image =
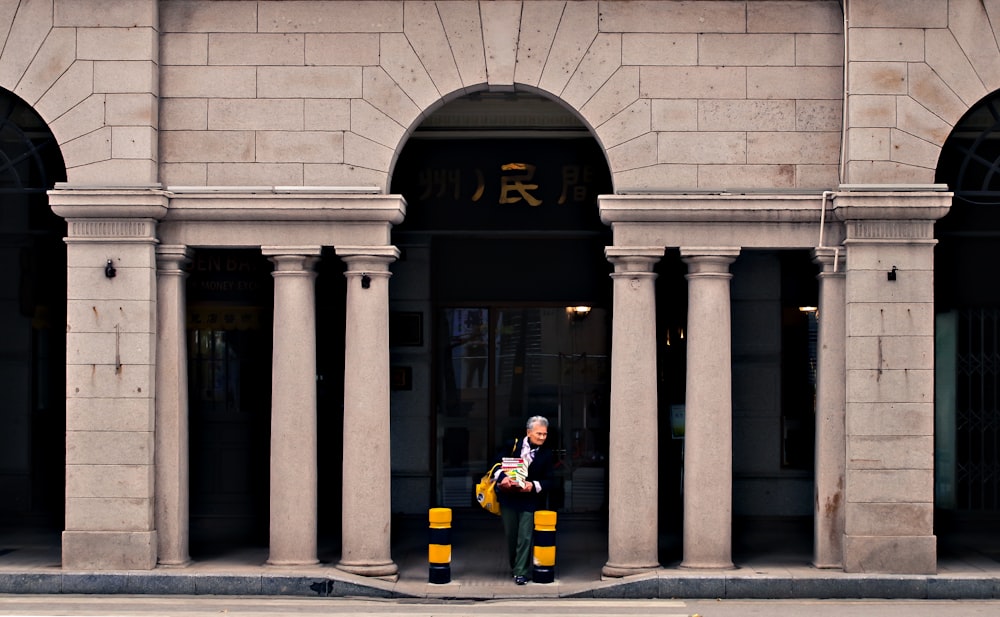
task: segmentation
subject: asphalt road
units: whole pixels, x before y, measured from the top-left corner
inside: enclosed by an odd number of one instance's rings
[[[0,595],[0,616],[205,617],[307,617],[311,615],[360,615],[372,617],[389,617],[403,615],[410,617],[501,617],[594,616],[613,617],[635,615],[653,615],[660,617],[856,617],[875,615],[882,617],[993,617],[1000,615],[1000,601],[834,600],[706,600],[558,599],[475,601],[390,600],[327,598],[184,596],[146,596]]]

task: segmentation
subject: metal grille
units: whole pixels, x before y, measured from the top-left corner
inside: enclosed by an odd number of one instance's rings
[[[959,311],[958,326],[956,433],[956,476],[957,502],[960,509],[987,511],[1000,509],[1000,411],[998,404],[1000,397],[1000,309],[970,309]]]
[[[38,114],[16,96],[0,90],[0,194],[43,193],[52,187],[54,183],[65,179],[62,158],[54,137]],[[57,170],[55,178],[49,173]]]

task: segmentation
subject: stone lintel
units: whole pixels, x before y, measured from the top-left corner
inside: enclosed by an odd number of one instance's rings
[[[322,246],[262,246],[261,249],[263,255],[268,257],[285,256],[319,257],[322,252]]]
[[[194,189],[168,189],[165,193],[169,198],[169,209],[164,219],[168,221],[272,221],[276,222],[309,221],[323,222],[334,221],[381,222],[389,224],[400,224],[405,217],[406,203],[401,195],[385,195],[362,192],[338,191],[330,188],[318,187],[311,191],[306,186],[299,190],[292,190],[280,187],[263,187],[226,191],[206,187],[201,193]]]
[[[68,220],[81,219],[103,219],[107,220],[134,219],[161,219],[166,215],[168,200],[167,195],[159,185],[127,187],[76,186],[58,182],[53,189],[48,192],[50,206],[54,213]]]
[[[876,221],[883,222],[894,221],[933,222],[947,214],[951,205],[953,193],[946,190],[929,190],[925,185],[908,190],[903,187],[891,187],[887,190],[857,190],[839,191],[835,193],[833,213],[836,218],[842,221]]]
[[[790,223],[813,222],[818,226],[824,201],[822,192],[801,194],[734,192],[705,193],[691,192],[685,193],[635,194],[627,195],[603,195],[598,197],[601,220],[608,224],[623,222],[661,222],[670,223],[687,222],[720,223],[731,224],[735,222],[760,223]]]

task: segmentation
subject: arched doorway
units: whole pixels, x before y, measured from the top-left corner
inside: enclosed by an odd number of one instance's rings
[[[55,139],[43,119],[22,100],[8,91],[0,91],[0,255],[7,266],[0,272],[0,385],[4,393],[4,403],[0,408],[0,519],[4,530],[57,532],[63,528],[65,444],[65,377],[66,269],[65,224],[48,206],[46,191],[66,178],[65,165]]]
[[[457,512],[474,511],[473,485],[503,444],[523,433],[528,416],[542,414],[551,420],[549,443],[559,457],[557,489],[550,496],[550,509],[600,518],[605,511],[610,366],[611,268],[603,253],[611,232],[598,218],[597,195],[612,192],[610,174],[602,150],[585,126],[566,109],[540,96],[511,92],[472,94],[447,104],[421,123],[400,154],[390,190],[407,198],[407,220],[393,230],[393,243],[403,251],[391,280],[391,349],[393,369],[393,509],[398,513],[424,514],[427,506],[446,506]]]
[[[1000,537],[995,531],[1000,515],[1000,290],[992,270],[1000,243],[1000,93],[994,93],[971,108],[955,127],[942,149],[935,181],[947,184],[954,193],[951,211],[936,224],[935,287],[936,332],[935,469],[936,533],[942,541],[942,552],[953,543],[971,540],[980,548],[1000,554]]]

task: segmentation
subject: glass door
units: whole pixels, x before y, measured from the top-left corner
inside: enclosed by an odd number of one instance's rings
[[[472,487],[496,454],[524,433],[527,418],[540,414],[550,420],[548,446],[555,451],[557,462],[557,483],[550,496],[549,508],[581,512],[601,510],[605,500],[608,433],[608,396],[610,384],[608,317],[606,310],[587,307],[479,307],[445,308],[440,311],[438,351],[438,410],[437,426],[438,502],[445,507],[457,508],[472,506]]]

